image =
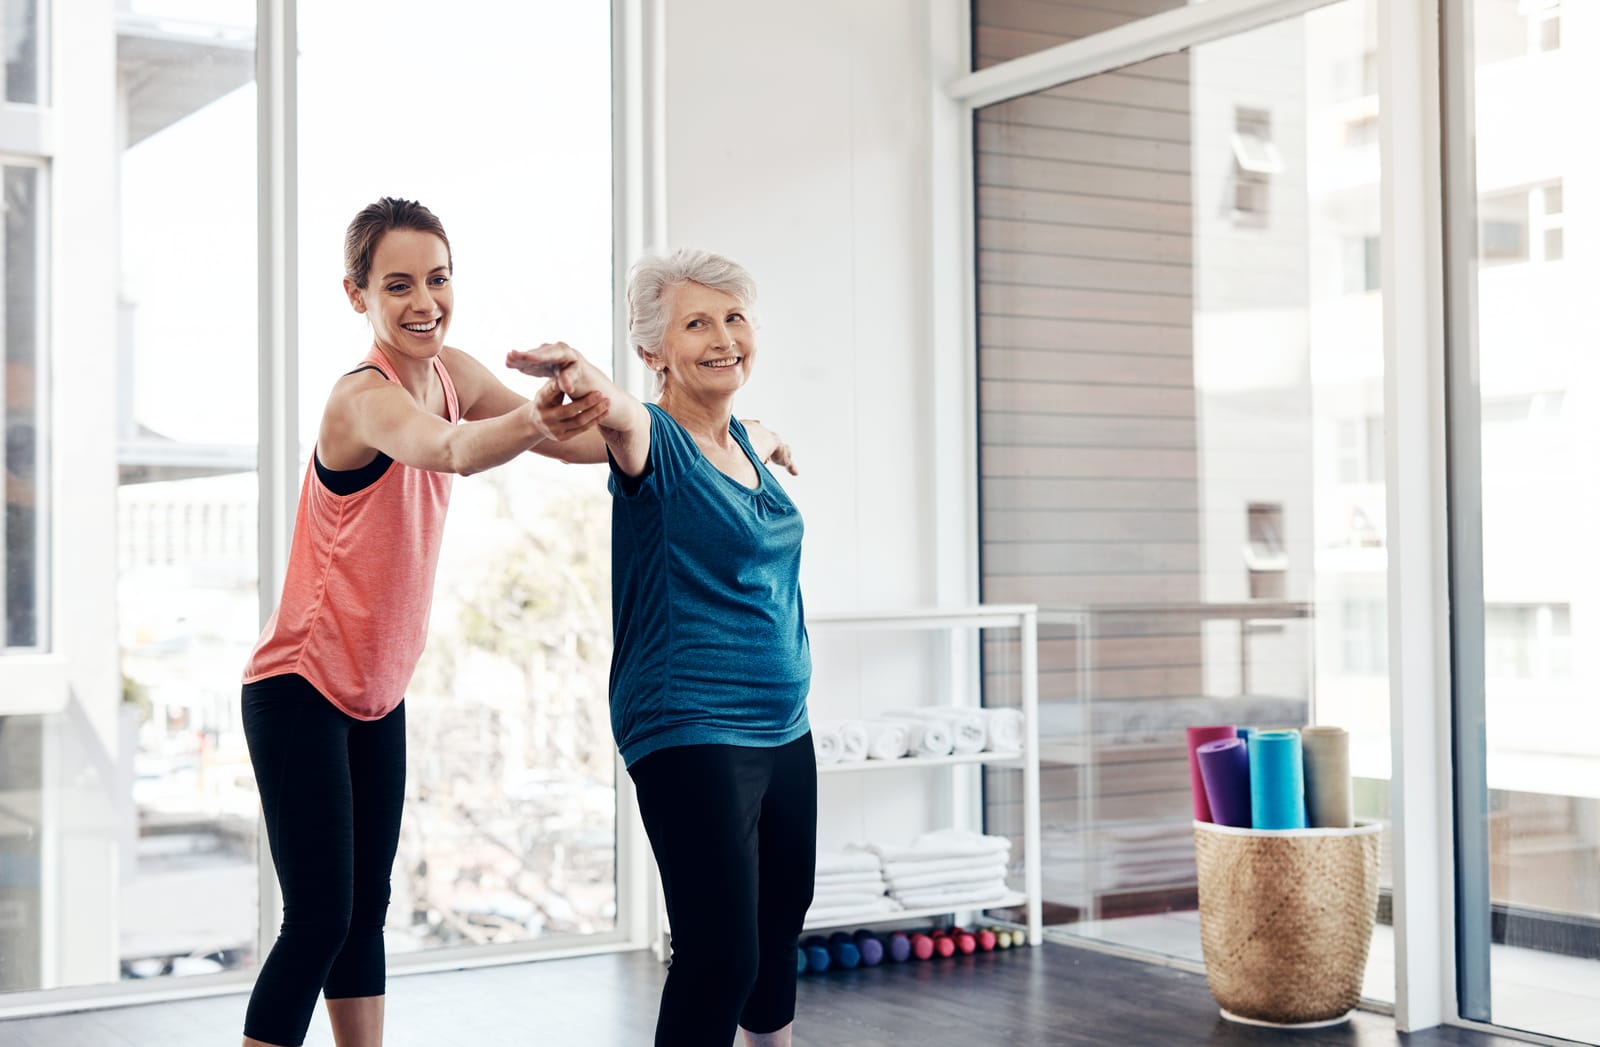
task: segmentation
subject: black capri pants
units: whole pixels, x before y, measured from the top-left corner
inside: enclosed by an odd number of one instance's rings
[[[655,1039],[656,1047],[695,1047],[731,1043],[739,1026],[754,1033],[776,1032],[794,1019],[797,975],[796,946],[814,888],[817,806],[816,765],[810,733],[775,749],[711,744],[668,747],[646,755],[630,766],[641,814],[661,875],[671,932],[672,956],[661,1000]]]
[[[260,796],[268,840],[283,895],[284,916],[280,934],[258,973],[246,1012],[244,1035],[276,1045],[302,1045],[319,991],[328,999],[376,996],[385,993],[384,927],[404,796],[406,757],[404,703],[378,721],[361,721],[342,712],[300,675],[282,675],[243,685],[242,719]]]

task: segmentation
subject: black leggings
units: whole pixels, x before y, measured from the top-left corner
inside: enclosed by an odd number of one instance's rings
[[[359,721],[343,713],[301,676],[283,675],[244,685],[242,699],[243,724],[259,790],[268,839],[283,895],[284,915],[279,937],[258,973],[246,1014],[244,1035],[273,1044],[297,1047],[303,1042],[319,990],[328,999],[376,996],[385,993],[383,930],[390,893],[390,874],[398,843],[406,765],[404,703],[378,721]]]
[[[731,1044],[738,1026],[755,1033],[774,1032],[793,1021],[797,982],[796,945],[813,893],[817,807],[816,766],[810,733],[779,748],[754,748],[712,744],[679,746],[656,750],[628,768],[636,787],[640,811],[661,875],[671,932],[672,958],[662,995],[655,1039],[657,1047],[700,1047]]]

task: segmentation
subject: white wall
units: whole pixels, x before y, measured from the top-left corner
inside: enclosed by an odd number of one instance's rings
[[[938,539],[934,483],[936,426],[961,424],[959,418],[937,417],[933,404],[930,145],[938,87],[954,70],[932,70],[929,19],[949,16],[955,5],[914,0],[821,0],[806,4],[753,5],[732,0],[673,0],[667,7],[665,91],[667,237],[671,246],[697,246],[725,253],[749,267],[760,287],[758,361],[754,378],[735,406],[739,416],[761,418],[792,443],[802,472],[782,479],[807,521],[801,580],[808,613],[932,604],[939,594]],[[831,775],[821,782],[820,847],[864,839],[899,842],[919,828],[971,815],[952,800],[951,779],[940,773]],[[816,670],[810,705],[813,721],[922,700],[930,661],[912,638],[880,633],[861,643],[835,635],[814,638]],[[877,684],[891,663],[899,668],[893,696]],[[961,462],[944,462],[948,482],[962,483]]]
[[[749,267],[760,287],[759,357],[754,379],[737,404],[738,414],[768,422],[795,447],[802,474],[784,481],[808,523],[802,579],[809,610],[916,604],[932,597],[929,466],[916,452],[916,437],[929,426],[923,367],[927,338],[925,261],[918,250],[926,215],[928,80],[925,9],[920,0],[753,5],[730,0],[676,0],[667,6],[666,105],[667,233],[671,246],[699,246],[727,254]]]

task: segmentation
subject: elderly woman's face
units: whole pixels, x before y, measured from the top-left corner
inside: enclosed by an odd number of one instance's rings
[[[756,348],[752,326],[738,297],[691,282],[668,286],[662,298],[669,318],[663,342],[655,362],[664,372],[667,390],[714,397],[731,395],[749,379]]]

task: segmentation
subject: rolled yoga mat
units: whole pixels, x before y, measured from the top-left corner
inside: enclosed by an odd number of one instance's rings
[[[1250,763],[1246,743],[1238,737],[1215,740],[1201,744],[1196,751],[1213,823],[1235,827],[1252,827]]]
[[[1249,744],[1249,767],[1252,828],[1275,830],[1306,828],[1304,780],[1300,733],[1296,730],[1258,730],[1252,734]]]
[[[1186,740],[1191,783],[1192,804],[1195,820],[1209,822],[1213,821],[1202,778],[1196,752],[1197,746],[1213,740],[1236,737],[1236,727],[1232,725],[1209,725],[1186,728]]]
[[[1308,825],[1318,828],[1353,828],[1353,788],[1349,760],[1349,735],[1345,729],[1337,726],[1307,726],[1301,729],[1305,799]]]

